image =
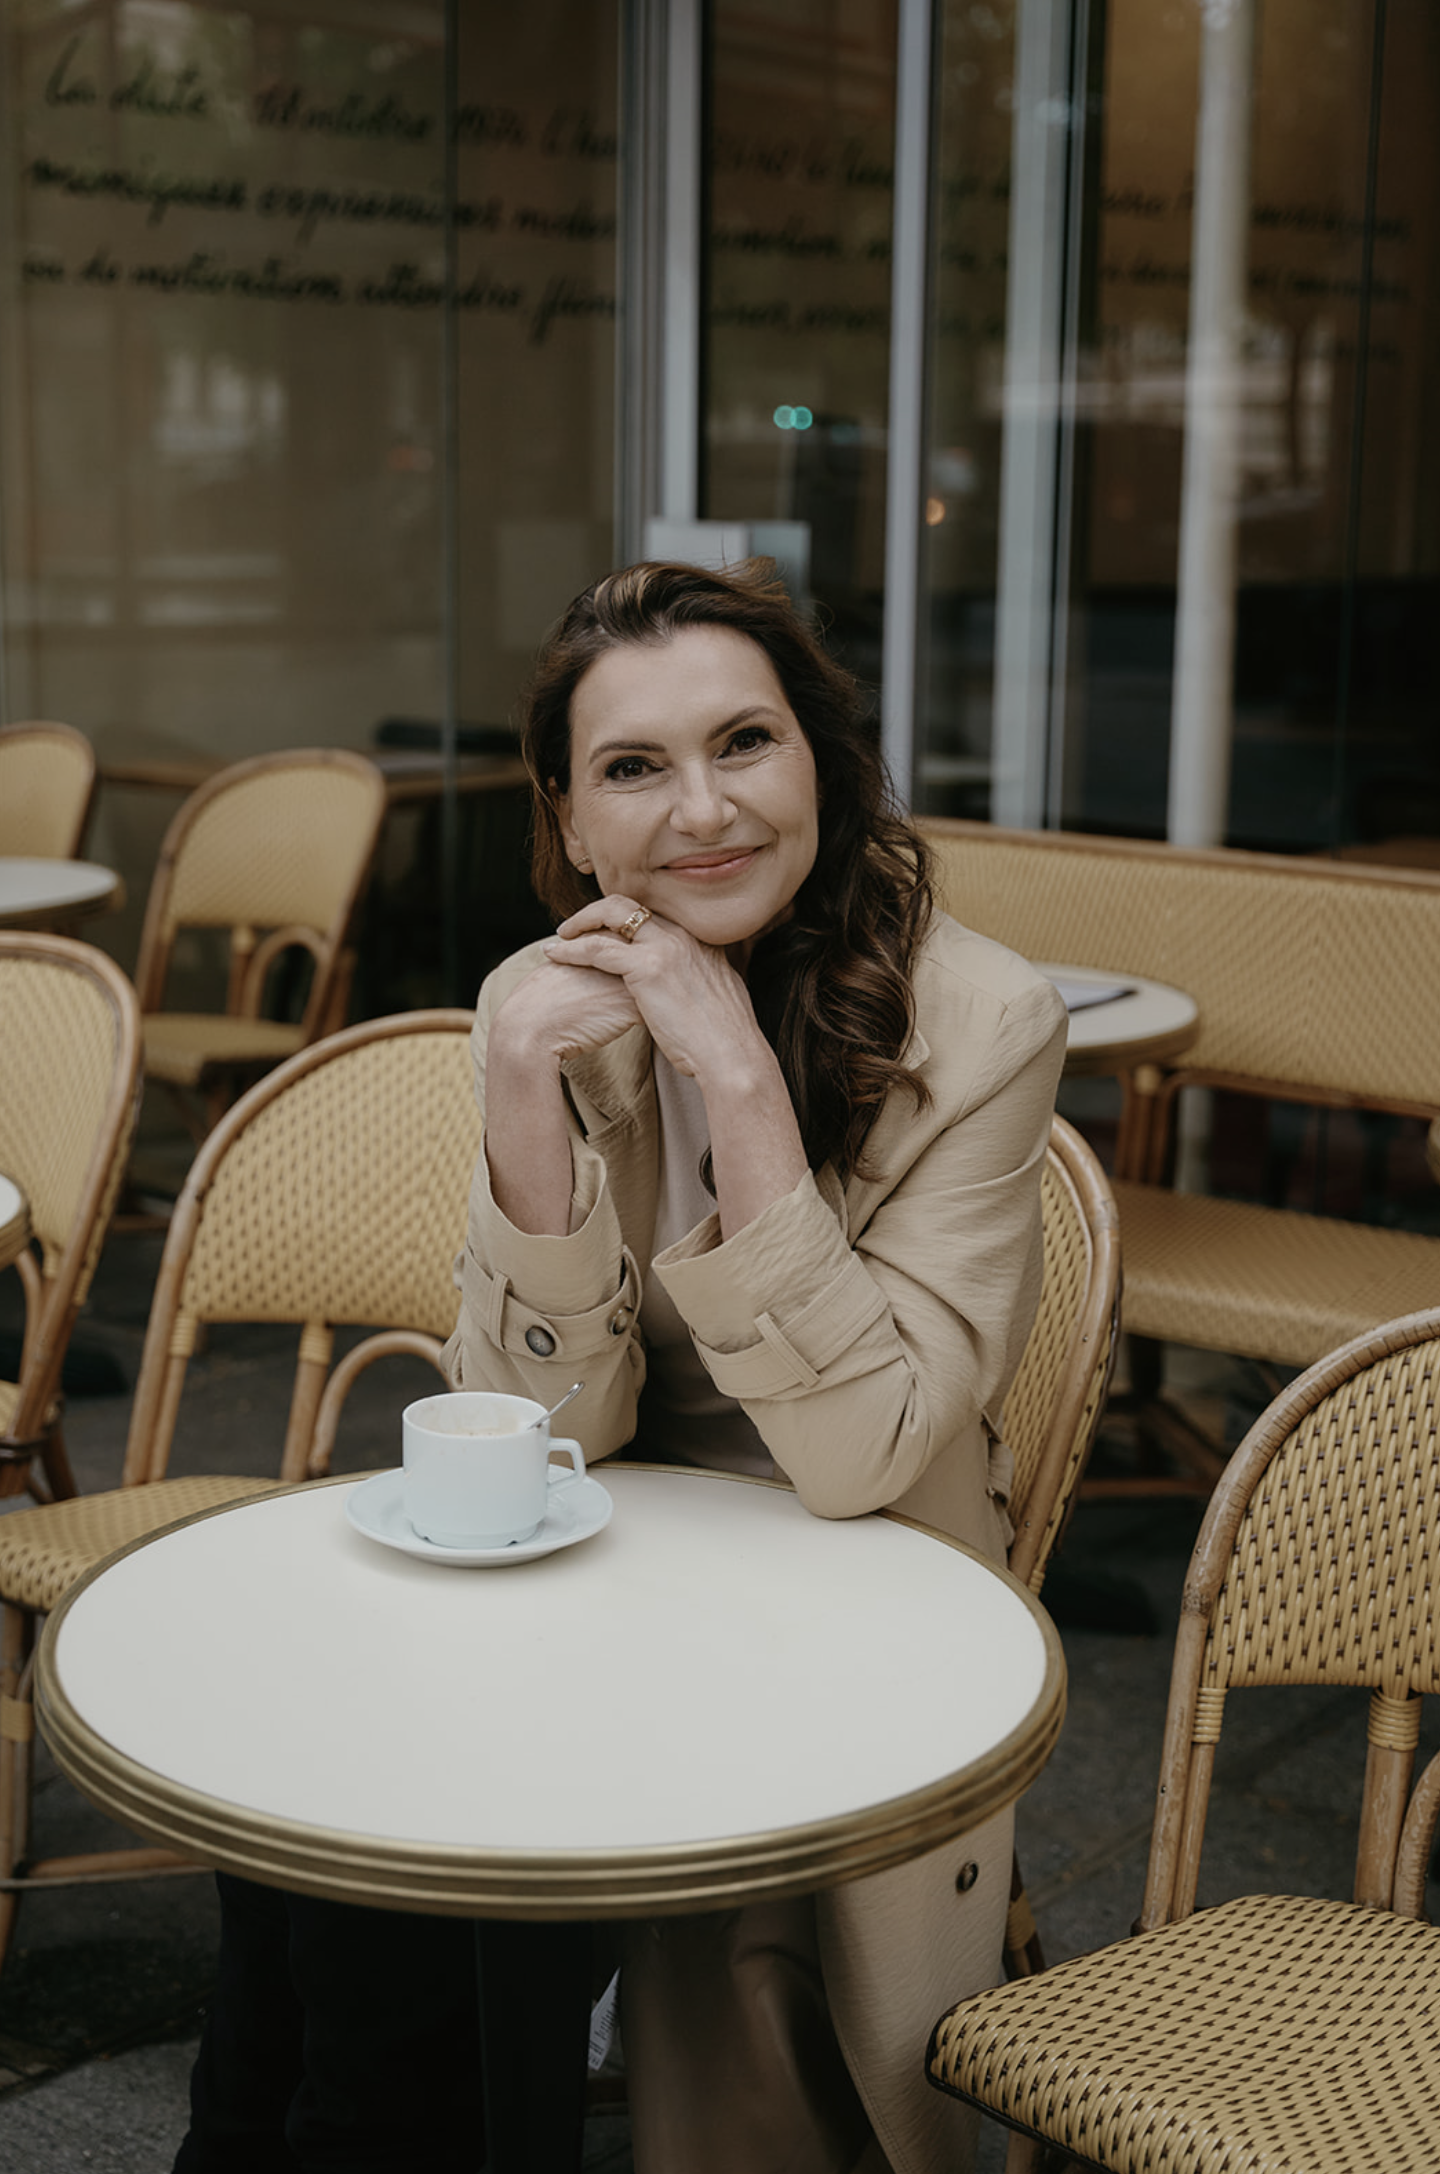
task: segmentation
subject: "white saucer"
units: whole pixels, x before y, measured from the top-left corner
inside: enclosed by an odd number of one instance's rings
[[[366,1537],[417,1558],[456,1567],[493,1567],[533,1560],[591,1537],[603,1529],[612,1515],[613,1501],[607,1490],[591,1477],[555,1490],[548,1514],[537,1531],[526,1541],[483,1550],[444,1547],[419,1535],[404,1514],[402,1469],[384,1470],[346,1493],[345,1510],[351,1524]]]

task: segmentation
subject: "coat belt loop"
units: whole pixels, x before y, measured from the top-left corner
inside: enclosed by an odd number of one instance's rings
[[[483,1326],[485,1334],[496,1349],[503,1349],[503,1321],[505,1305],[510,1287],[510,1279],[503,1275],[490,1277],[486,1315]]]

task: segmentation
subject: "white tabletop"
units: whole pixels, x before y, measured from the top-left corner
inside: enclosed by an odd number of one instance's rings
[[[1109,1073],[1144,1061],[1178,1055],[1193,1042],[1199,1030],[1198,1004],[1187,992],[1141,977],[1058,963],[1044,963],[1038,969],[1062,986],[1124,991],[1105,1000],[1069,1010],[1066,1070],[1071,1075]]]
[[[70,1778],[139,1832],[273,1883],[376,1902],[495,1915],[627,1915],[813,1889],[922,1853],[1016,1797],[1043,1765],[1064,1714],[1064,1663],[1049,1619],[1018,1583],[958,1546],[890,1516],[835,1522],[812,1518],[788,1490],[711,1474],[600,1466],[615,1516],[597,1537],[533,1563],[462,1571],[379,1548],[347,1523],[344,1481],[284,1492],[201,1517],[115,1558],[76,1589],[47,1624],[37,1701],[42,1729]]]
[[[0,1173],[0,1267],[5,1267],[15,1260],[27,1241],[29,1233],[28,1205],[21,1190],[11,1179]]]
[[[94,912],[111,903],[121,887],[117,873],[98,864],[79,861],[0,856],[0,925],[20,926]]]

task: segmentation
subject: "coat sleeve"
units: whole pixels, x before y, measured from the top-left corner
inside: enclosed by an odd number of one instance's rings
[[[1050,986],[1037,978],[965,1025],[977,1053],[947,1104],[872,1133],[871,1150],[884,1171],[885,1187],[873,1210],[848,1237],[838,1187],[810,1175],[727,1242],[713,1216],[654,1263],[717,1387],[740,1401],[807,1507],[826,1517],[858,1515],[897,1501],[949,1445],[969,1432],[978,1441],[980,1414],[997,1414],[1022,1352],[1038,1299],[1041,1263],[1039,1183],[1065,1041],[1064,1011]]]
[[[578,1423],[588,1459],[604,1458],[633,1438],[644,1371],[643,1345],[635,1325],[641,1285],[636,1262],[625,1246],[605,1164],[574,1126],[571,1139],[572,1183],[569,1236],[539,1236],[522,1232],[505,1217],[493,1198],[483,1140],[472,1185],[465,1250],[455,1265],[461,1300],[457,1326],[443,1354],[451,1386],[502,1391],[553,1404],[576,1379],[584,1379],[583,1421]],[[476,1094],[483,1117],[486,1039],[491,1018],[526,960],[522,953],[482,988],[472,1040]]]

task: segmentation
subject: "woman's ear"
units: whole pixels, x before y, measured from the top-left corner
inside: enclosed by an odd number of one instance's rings
[[[570,795],[560,791],[555,780],[551,778],[547,785],[547,792],[559,826],[567,855],[572,865],[582,874],[593,873],[593,863],[585,853],[584,842],[572,820]]]

